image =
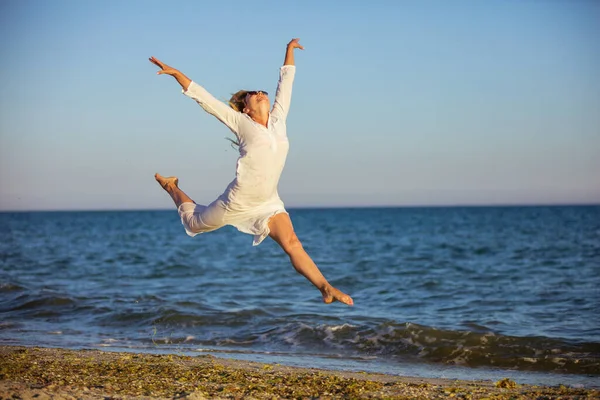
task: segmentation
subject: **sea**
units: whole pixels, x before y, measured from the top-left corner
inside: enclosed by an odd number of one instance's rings
[[[298,237],[331,284],[352,296],[356,305],[323,304],[319,291],[293,269],[285,253],[270,239],[253,248],[252,237],[229,227],[191,238],[186,235],[175,210],[142,211],[0,212],[0,345],[44,347],[167,354],[206,355],[304,367],[371,372],[431,378],[499,380],[505,378],[527,384],[600,387],[600,206],[512,206],[502,207],[307,208],[289,210]]]

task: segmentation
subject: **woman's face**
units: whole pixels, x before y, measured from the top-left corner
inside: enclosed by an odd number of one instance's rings
[[[268,93],[264,91],[250,91],[246,96],[245,101],[247,110],[249,110],[248,115],[252,111],[256,112],[264,108],[268,111],[269,107],[269,102]]]

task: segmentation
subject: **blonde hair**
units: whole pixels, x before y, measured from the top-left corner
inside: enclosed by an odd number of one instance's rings
[[[246,102],[245,102],[248,91],[246,90],[240,90],[233,94],[228,102],[230,107],[234,110],[239,112],[243,112],[243,111],[246,106]],[[233,144],[231,145],[239,147],[240,144],[238,140],[236,140],[229,138],[225,138]]]
[[[246,105],[246,102],[245,102],[248,91],[246,90],[239,90],[239,91],[233,94],[230,99],[229,102],[230,107],[236,111],[240,112],[244,112],[243,111]]]

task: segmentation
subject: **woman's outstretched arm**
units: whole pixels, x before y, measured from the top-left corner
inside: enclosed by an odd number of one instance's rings
[[[157,74],[164,74],[169,75],[174,77],[181,86],[183,90],[187,90],[191,82],[191,80],[186,76],[178,70],[167,65],[154,57],[150,57],[149,60],[160,68],[162,69],[157,72]]]
[[[240,113],[235,111],[227,105],[217,99],[202,87],[196,83],[191,81],[188,77],[176,69],[171,67],[152,56],[149,60],[160,68],[157,74],[164,74],[173,76],[181,86],[185,95],[195,100],[205,111],[214,116],[226,125],[239,139],[238,126]]]
[[[297,48],[304,50],[303,46],[299,44],[299,38],[293,38],[288,44],[286,50],[285,58],[284,61],[284,65],[295,65],[294,56],[294,50]]]
[[[294,38],[287,45],[284,63],[280,70],[280,76],[273,106],[273,113],[285,119],[288,113],[291,101],[292,89],[295,74],[294,51],[297,47],[302,50],[305,49],[299,43],[299,38]]]

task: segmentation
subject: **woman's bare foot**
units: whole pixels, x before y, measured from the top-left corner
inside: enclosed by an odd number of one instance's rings
[[[339,290],[330,285],[325,287],[321,291],[323,297],[323,301],[328,304],[337,301],[341,302],[350,306],[352,306],[353,302],[352,298]]]
[[[167,190],[167,188],[173,186],[177,187],[178,185],[178,178],[174,176],[168,177],[164,177],[157,173],[156,172],[155,177],[156,181],[160,184],[163,189]]]
[[[170,196],[174,202],[176,207],[180,207],[184,203],[196,203],[178,187],[178,178],[174,176],[168,177],[164,177],[156,172],[155,179],[161,186]]]

